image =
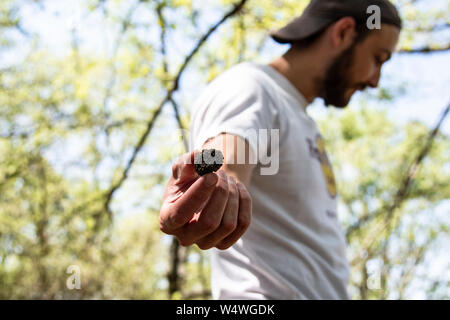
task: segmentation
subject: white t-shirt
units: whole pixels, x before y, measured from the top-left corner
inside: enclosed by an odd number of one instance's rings
[[[213,299],[350,299],[347,290],[349,267],[346,257],[346,240],[337,218],[336,187],[332,170],[325,151],[322,137],[314,121],[306,112],[307,101],[289,80],[269,65],[252,62],[243,62],[230,68],[210,82],[194,104],[191,121],[191,149],[201,149],[204,142],[209,138],[225,132],[241,136],[247,139],[255,153],[258,149],[258,141],[245,133],[250,129],[279,129],[279,171],[273,175],[262,175],[259,161],[253,172],[249,192],[252,197],[253,211],[250,227],[240,240],[227,250],[211,249],[211,283]]]

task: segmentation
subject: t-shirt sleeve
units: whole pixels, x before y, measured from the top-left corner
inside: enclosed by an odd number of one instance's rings
[[[209,84],[194,105],[191,117],[190,147],[194,149],[201,149],[203,144],[210,138],[214,137],[222,133],[229,133],[242,137],[247,141],[255,156],[258,156],[258,143],[259,129],[266,129],[268,133],[273,128],[276,115],[276,110],[271,98],[262,84],[257,79],[247,74],[227,74]]]

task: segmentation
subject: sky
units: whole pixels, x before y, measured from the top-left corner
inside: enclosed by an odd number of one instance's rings
[[[374,107],[385,108],[393,118],[400,122],[405,122],[415,119],[421,120],[429,126],[433,126],[437,121],[441,112],[450,101],[450,51],[441,53],[425,54],[397,54],[385,64],[379,86],[386,86],[391,84],[407,83],[407,89],[405,93],[396,97],[394,102],[387,102],[372,100],[369,105]],[[99,12],[89,14],[88,19],[79,4],[84,1],[77,2],[65,0],[48,0],[43,2],[45,10],[35,5],[24,7],[22,11],[24,29],[37,33],[43,44],[55,55],[64,55],[70,48],[72,27],[77,27],[79,37],[83,39],[83,47],[87,50],[93,52],[111,51],[111,44],[115,38],[111,25],[106,26]],[[277,56],[282,54],[288,47],[269,40],[266,44],[257,62],[268,63]],[[184,38],[180,32],[173,34],[173,39],[169,46],[169,53],[182,51],[186,53],[193,44]],[[203,85],[194,79],[187,73],[182,79],[183,88],[185,92],[201,92]],[[19,61],[27,51],[24,45],[22,55],[15,50],[1,55],[0,67]],[[204,30],[218,19],[222,13],[218,10],[211,9],[201,20],[200,27]],[[308,109],[312,117],[321,117],[326,111],[321,101],[317,100]],[[143,22],[152,23],[152,17],[143,15],[144,11],[136,13],[136,19]],[[356,93],[349,106],[350,108],[359,106],[360,97],[368,93]],[[450,134],[450,121],[445,121],[441,131]],[[155,27],[147,37],[158,40],[159,35]],[[180,62],[182,56],[175,53],[170,57],[170,61]],[[368,89],[369,94],[375,89]]]
[[[435,125],[446,105],[450,104],[450,51],[446,52],[423,55],[419,54],[396,54],[384,66],[380,86],[395,86],[402,83],[406,85],[405,92],[397,96],[394,101],[385,102],[374,99],[369,99],[368,106],[388,111],[389,117],[400,123],[405,123],[412,120],[419,120],[431,127]],[[35,5],[23,7],[21,11],[24,30],[31,30],[38,35],[44,45],[52,54],[64,56],[70,48],[72,28],[76,27],[79,37],[83,40],[82,47],[88,52],[110,52],[116,35],[110,25],[106,25],[100,13],[92,13],[87,16],[83,11],[81,5],[86,1],[50,0],[45,0],[42,9]],[[170,61],[180,62],[183,56],[180,52],[187,53],[194,44],[179,32],[174,34],[169,43]],[[181,87],[189,96],[183,93],[177,94],[181,101],[200,94],[205,84],[201,84],[195,73],[187,72],[181,81]],[[267,63],[283,53],[287,47],[270,40],[265,45],[263,51],[256,62]],[[0,54],[0,68],[20,62],[30,48],[25,42],[20,50],[16,50]],[[200,20],[200,29],[205,30],[222,16],[223,12],[216,10],[211,6]],[[308,113],[316,120],[326,115],[326,109],[320,100],[316,100],[308,109]],[[373,90],[368,93],[356,93],[348,108],[359,108],[362,100],[367,94],[373,94]],[[59,153],[67,157],[77,157],[82,151],[72,146],[68,154],[62,145]],[[136,12],[136,19],[145,23],[155,23],[152,16],[147,16],[142,12]],[[448,201],[438,208],[438,214],[445,215],[450,211],[450,203]],[[450,121],[446,120],[443,124],[441,131],[450,135]],[[450,265],[450,260],[444,254],[436,265]],[[159,36],[157,28],[154,28],[147,37],[157,40]],[[172,112],[166,108],[165,113],[169,114]],[[435,272],[442,272],[438,267]]]

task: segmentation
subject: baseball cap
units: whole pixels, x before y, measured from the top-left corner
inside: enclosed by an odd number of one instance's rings
[[[344,17],[348,16],[353,17],[358,24],[365,23],[370,16],[367,12],[368,7],[374,5],[378,6],[380,10],[381,23],[392,24],[400,28],[403,26],[397,10],[394,5],[387,0],[311,0],[311,1],[302,14],[302,15],[294,19],[283,28],[276,30],[269,31],[269,35],[278,43],[290,43],[294,41],[303,39],[308,37],[323,29],[334,22]]]

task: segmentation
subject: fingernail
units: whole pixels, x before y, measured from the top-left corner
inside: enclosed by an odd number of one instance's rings
[[[210,187],[216,184],[218,179],[216,175],[214,174],[207,174],[205,177],[205,179],[204,184],[208,187]]]

